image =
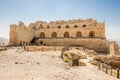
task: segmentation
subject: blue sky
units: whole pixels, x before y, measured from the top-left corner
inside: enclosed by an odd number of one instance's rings
[[[96,19],[96,20],[101,22],[105,21],[106,29],[106,36],[108,39],[119,40],[120,42],[120,0],[0,0],[0,37],[1,37],[9,38],[9,25],[12,24],[18,24],[18,21],[22,21],[27,25],[31,22],[33,22],[41,20],[45,21],[62,20],[77,19],[81,18],[82,19],[92,18]]]

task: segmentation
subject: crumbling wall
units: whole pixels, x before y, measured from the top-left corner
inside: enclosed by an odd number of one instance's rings
[[[110,55],[115,55],[119,54],[119,50],[118,45],[115,41],[111,41],[110,43],[109,41],[109,51]]]
[[[34,30],[24,25],[24,23],[20,21],[18,24],[19,25],[14,25],[14,24],[10,26],[10,43],[9,41],[10,45],[16,46],[14,45],[26,45],[30,44],[30,42],[33,38],[34,36],[33,31]]]
[[[17,32],[16,31],[17,25],[12,24],[11,26],[10,24],[10,35],[9,33],[10,36],[9,45],[17,45],[18,37],[17,36]]]
[[[96,20],[92,19],[80,20],[82,19],[79,19],[75,20],[69,20],[65,21],[63,20],[47,22],[41,21],[37,21],[34,23],[30,23],[28,27],[24,25],[24,23],[23,22],[19,22],[18,26],[17,24],[15,29],[14,27],[12,31],[12,27],[11,26],[10,37],[10,43],[12,43],[12,45],[23,45],[30,44],[30,43],[32,40],[34,44],[35,43],[39,45],[54,46],[60,46],[79,45],[84,46],[88,48],[93,49],[99,52],[105,52],[106,50],[106,44],[105,27],[104,22],[97,22]],[[67,37],[66,38],[64,34],[67,32],[70,35]],[[56,33],[56,37],[53,37],[52,34],[54,32]],[[81,33],[81,36],[77,36],[78,31],[79,32]],[[44,37],[41,37],[41,33],[44,33]],[[91,33],[92,31],[92,36],[91,36],[90,32]]]

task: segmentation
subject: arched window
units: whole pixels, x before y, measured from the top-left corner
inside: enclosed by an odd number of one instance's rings
[[[67,26],[66,24],[65,28],[69,28],[68,24]]]
[[[34,27],[33,25],[33,29],[36,29],[35,25]]]
[[[49,24],[48,26],[47,24],[47,28],[50,28]]]
[[[77,24],[76,26],[75,24],[74,28],[78,28]]]
[[[64,35],[64,37],[68,38],[69,37],[69,33],[67,32],[65,32]]]
[[[40,38],[45,38],[45,33],[43,32],[40,33]]]
[[[92,31],[89,33],[89,37],[95,37],[95,33],[96,32]]]
[[[52,35],[52,37],[56,38],[57,37],[57,33],[55,32],[53,32]]]
[[[61,26],[56,27],[59,28],[61,28]]]
[[[20,46],[22,46],[22,41],[20,41]]]
[[[84,24],[82,27],[86,27],[87,25]]]
[[[40,27],[43,28],[43,26],[44,25],[40,24]]]
[[[76,37],[82,37],[82,33],[79,31],[76,33]]]
[[[43,45],[43,41],[40,41],[40,45]]]
[[[28,45],[29,44],[27,40],[26,45]]]
[[[25,41],[23,41],[23,45],[25,45]]]

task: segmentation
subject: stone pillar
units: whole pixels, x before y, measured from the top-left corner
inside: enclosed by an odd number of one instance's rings
[[[9,36],[10,34],[9,45],[14,45],[12,46],[17,45],[17,38],[16,27],[18,26],[14,25],[10,25],[10,32]]]
[[[109,43],[109,51],[110,55],[115,55],[119,54],[119,51],[118,44],[114,41],[110,42]]]

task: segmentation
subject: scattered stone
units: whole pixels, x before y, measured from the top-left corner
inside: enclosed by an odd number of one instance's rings
[[[91,64],[97,66],[97,61],[95,60],[90,61]]]
[[[83,62],[79,62],[79,66],[85,66],[87,65]]]
[[[19,62],[15,62],[15,64],[19,64]]]

